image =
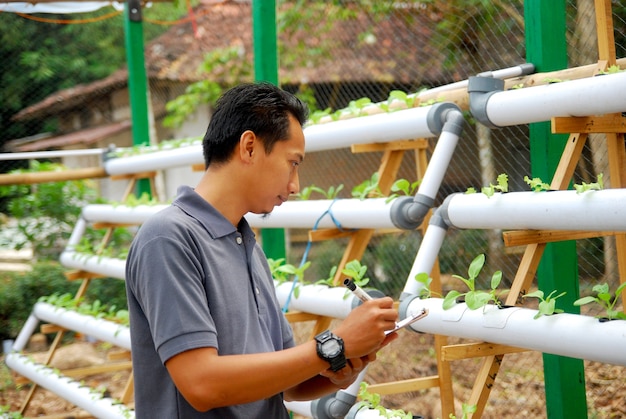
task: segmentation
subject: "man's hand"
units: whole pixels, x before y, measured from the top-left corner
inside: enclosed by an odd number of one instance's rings
[[[355,381],[360,373],[366,368],[368,364],[376,359],[376,353],[372,353],[372,354],[359,358],[348,359],[345,367],[335,373],[332,370],[328,369],[319,374],[329,379],[333,384],[342,389],[346,388]]]

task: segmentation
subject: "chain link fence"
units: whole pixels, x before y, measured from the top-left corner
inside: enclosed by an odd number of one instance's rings
[[[279,41],[281,81],[286,89],[306,95],[315,109],[342,109],[365,97],[374,102],[385,101],[394,89],[410,93],[463,80],[478,73],[520,65],[525,62],[524,8],[522,0],[506,1],[308,2],[279,2]],[[12,144],[13,152],[55,133],[68,133],[99,121],[110,124],[129,111],[128,107],[111,108],[112,101],[104,104],[95,92],[124,91],[125,77],[108,76],[118,68],[115,64],[84,78],[80,70],[99,63],[85,62],[73,69],[48,58],[55,51],[36,49],[55,37],[75,48],[89,50],[84,31],[68,30],[65,20],[78,19],[69,14],[42,23],[32,17],[1,13],[1,22],[22,19],[21,25],[4,25],[2,39],[11,39],[13,50],[1,47],[0,71],[3,75],[0,145]],[[481,127],[467,115],[467,122],[436,202],[453,193],[494,183],[500,173],[508,174],[510,191],[530,190],[523,177],[531,175],[528,125],[489,130]],[[174,73],[178,58],[157,55],[150,41],[165,32],[182,44],[190,35],[199,41],[176,53],[182,58],[195,49],[207,54],[204,33],[216,30],[201,23],[223,4],[214,2],[199,8],[173,26],[155,18],[145,22],[148,65],[152,98],[174,99],[188,83],[202,78],[188,60],[184,72]],[[449,232],[439,259],[445,290],[455,286],[451,274],[464,274],[472,259],[480,253],[488,254],[485,272],[502,270],[509,285],[518,268],[523,249],[504,247],[499,232],[469,230]],[[404,285],[421,240],[420,232],[384,233],[374,235],[363,258],[372,285],[397,298]],[[382,152],[354,154],[344,149],[309,154],[302,168],[301,187],[315,185],[325,190],[332,186],[344,185],[339,197],[349,198],[353,189],[372,176],[381,164]],[[541,357],[517,354],[506,356],[483,417],[502,417],[503,405],[522,395],[530,395],[528,414],[534,417],[546,415],[542,408],[543,379]],[[608,418],[626,414],[615,402],[626,398],[626,369],[585,362],[589,417]],[[567,41],[569,68],[599,61],[593,0],[567,1]],[[581,294],[588,294],[594,284],[608,282],[613,290],[619,283],[611,239],[597,238],[577,241]],[[606,151],[592,145],[602,143],[602,138],[591,138],[576,169],[574,183],[593,182],[601,172],[606,185],[611,186]],[[328,277],[331,268],[338,264],[348,241],[340,239],[313,245],[307,258],[314,263],[305,276],[310,281]],[[250,47],[252,41],[214,32],[213,37],[230,39],[222,48],[238,48],[239,81],[250,79]],[[613,1],[613,19],[617,58],[626,56],[626,5]],[[307,244],[305,231],[289,231],[288,261],[297,265]],[[120,22],[118,37],[104,48],[118,48],[109,55],[110,63],[124,64],[123,28]],[[407,151],[397,177],[417,180],[415,154]],[[165,106],[154,106],[159,141],[171,139],[177,131],[160,125],[166,113]],[[230,1],[243,9],[237,17],[242,26],[230,29],[250,35],[250,3]],[[472,359],[452,365],[463,377],[474,377],[478,366]],[[83,92],[52,106],[57,92],[77,88]],[[468,396],[472,381],[459,379],[454,388],[461,398]],[[98,138],[86,146],[82,143],[62,145],[66,148],[106,146],[111,138]],[[0,161],[1,173],[26,165],[24,160]],[[485,150],[485,140],[491,149],[489,164],[481,166],[479,154]],[[57,73],[76,71],[74,77],[57,82]],[[387,398],[388,404],[411,404],[404,399]],[[26,70],[36,77],[28,82],[18,76]],[[37,24],[52,28],[48,33],[34,28]],[[35,72],[40,61],[50,65]],[[83,28],[101,24],[95,19]],[[189,135],[203,135],[199,127]],[[437,139],[430,140],[431,151]],[[114,13],[110,19],[122,19]],[[66,111],[73,118],[63,118]],[[417,400],[424,394],[413,394]]]

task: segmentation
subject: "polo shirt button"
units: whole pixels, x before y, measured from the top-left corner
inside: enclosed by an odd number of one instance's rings
[[[259,295],[260,293],[260,291],[257,286],[255,289],[256,290],[256,294]]]
[[[242,244],[242,239],[241,237],[237,237],[236,240],[237,244]]]

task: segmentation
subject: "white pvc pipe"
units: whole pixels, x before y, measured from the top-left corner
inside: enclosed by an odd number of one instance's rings
[[[105,161],[103,165],[106,172],[110,176],[134,173],[138,173],[191,165],[204,163],[202,145],[190,145],[178,148],[153,152],[127,157],[113,158]]]
[[[102,155],[108,150],[100,148],[98,149],[89,149],[67,150],[44,151],[32,152],[0,153],[0,161],[11,160],[29,160],[34,159],[55,158],[73,156],[98,155]]]
[[[133,224],[137,225],[143,223],[147,218],[169,206],[164,204],[152,205],[127,206],[121,205],[91,204],[83,207],[81,214],[82,217],[89,222],[101,222],[112,223]]]
[[[431,137],[435,135],[428,127],[427,118],[432,106],[413,108],[398,111],[336,121],[328,123],[308,126],[304,129],[305,141],[305,151],[310,152],[336,149],[349,147],[354,144],[363,144]],[[204,163],[202,145],[192,145],[174,149],[157,151],[141,155],[111,159],[104,162],[105,171],[110,175],[117,175],[165,169],[175,167]]]
[[[599,115],[626,111],[626,95],[622,94],[626,89],[626,71],[581,79],[493,93],[488,99],[485,110],[489,121],[499,127],[525,124],[549,120],[553,117],[569,117]]]
[[[325,285],[300,285],[298,297],[291,295],[290,303],[288,309],[293,310],[340,319],[344,319],[358,303],[357,299],[347,288],[341,287],[329,287]],[[284,282],[279,285],[277,281],[274,281],[276,294],[278,298],[280,305],[284,306],[291,293],[293,282]]]
[[[14,351],[21,351],[25,348],[28,343],[30,338],[39,324],[39,319],[32,313],[31,313],[20,331],[13,344],[12,349]]]
[[[501,309],[489,304],[483,309],[471,310],[462,302],[447,310],[442,309],[443,300],[439,298],[417,299],[410,301],[407,310],[407,316],[420,312],[424,307],[430,312],[426,317],[409,326],[415,331],[470,339],[506,345],[563,356],[611,364],[626,366],[626,321],[620,320],[601,322],[594,317],[564,313],[533,318],[539,311],[520,307],[513,307]]]
[[[416,274],[425,273],[430,275],[444,240],[447,234],[447,229],[435,224],[430,223],[426,230],[421,243],[416,254],[413,264],[409,273],[403,290],[403,294],[408,294],[419,295],[423,285],[415,280]]]
[[[596,191],[592,190],[581,193],[572,190],[564,191],[521,192],[497,193],[490,197],[482,193],[468,194],[457,193],[449,196],[441,207],[444,219],[449,220],[449,226],[464,229],[543,229],[608,231],[626,231],[626,189],[607,189]]]
[[[60,255],[60,263],[64,266],[70,268],[77,269],[99,274],[108,277],[120,279],[125,279],[125,272],[126,260],[125,260],[94,255],[88,255],[75,252],[66,248]]]
[[[28,358],[17,353],[11,353],[6,356],[5,362],[9,368],[32,381],[56,394],[62,398],[87,411],[95,417],[102,419],[112,419],[135,418],[134,411],[119,403],[110,398],[104,398],[99,394],[94,392],[88,387],[81,383],[60,375],[51,368],[34,362]]]
[[[437,195],[444,177],[448,169],[450,161],[454,153],[459,138],[458,134],[446,131],[443,131],[437,141],[436,145],[421,182],[417,193],[434,199]]]
[[[428,126],[427,118],[432,106],[427,106],[396,111],[392,112],[335,121],[328,123],[308,126],[304,129],[305,139],[305,151],[311,152],[336,149],[349,147],[354,144],[365,144],[433,137],[435,135]]]
[[[130,350],[130,330],[128,327],[115,322],[87,315],[81,314],[75,311],[58,307],[54,305],[42,302],[37,302],[34,307],[33,312],[38,319],[52,323],[63,327],[67,329],[79,332],[113,344],[122,348]]]
[[[246,218],[252,227],[263,228],[312,228],[317,224],[317,228],[325,228],[342,227],[347,229],[370,228],[395,228],[389,212],[393,201],[387,203],[387,198],[373,198],[363,200],[355,199],[288,201],[275,208],[269,215],[247,214]],[[335,224],[328,212],[330,212],[339,225]]]

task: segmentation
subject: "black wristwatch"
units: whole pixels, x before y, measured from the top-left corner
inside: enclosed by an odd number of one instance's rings
[[[337,372],[346,366],[346,360],[344,352],[344,343],[342,339],[327,330],[314,337],[317,343],[317,353],[320,358],[330,363],[330,368],[333,372]]]

